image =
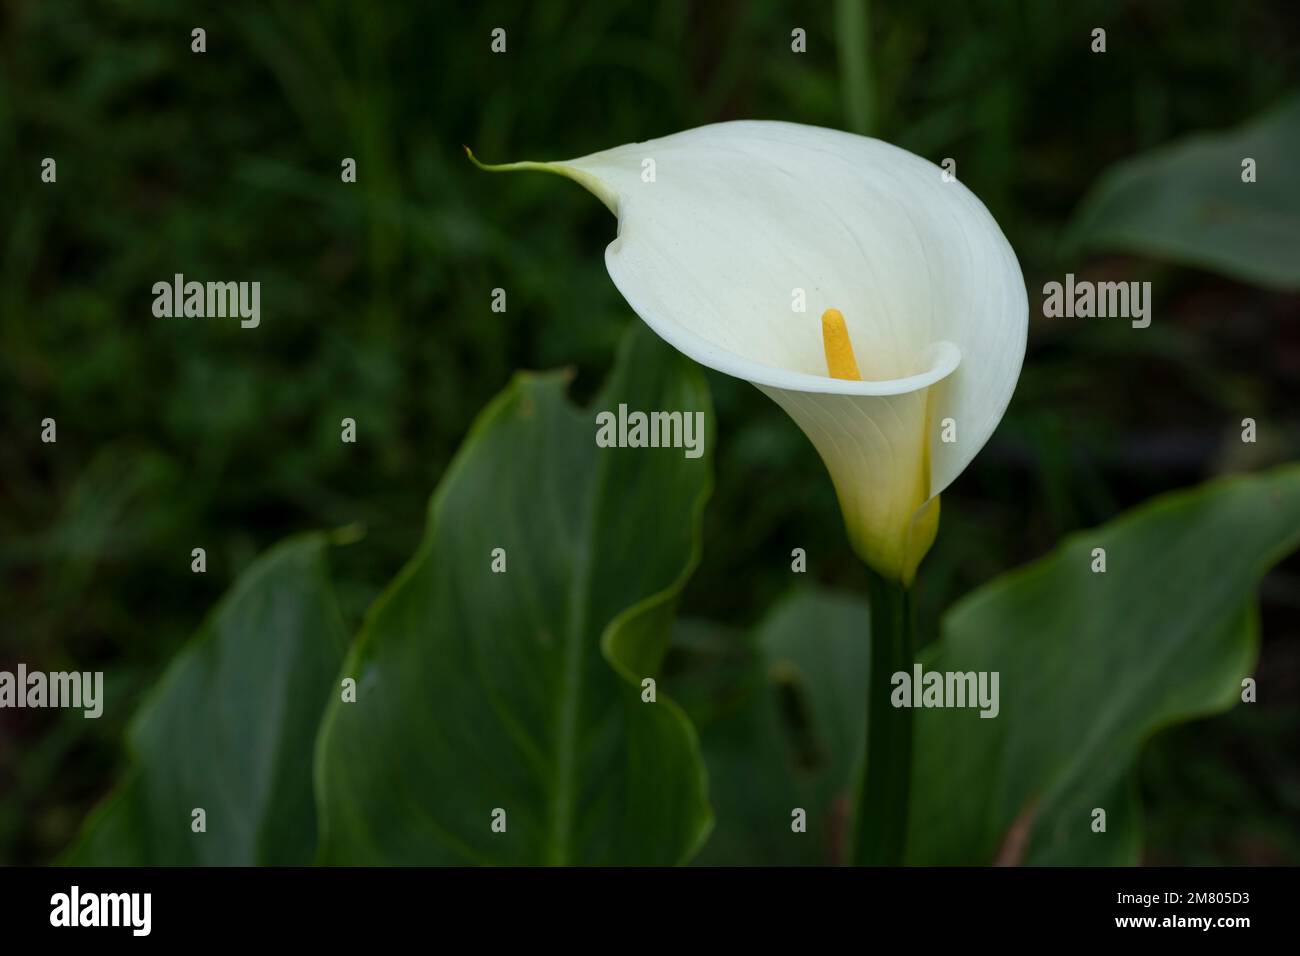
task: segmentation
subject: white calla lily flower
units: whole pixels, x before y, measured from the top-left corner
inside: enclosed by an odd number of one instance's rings
[[[872,568],[889,578],[909,584],[937,529],[939,494],[962,472],[990,437],[1008,405],[1023,362],[1028,320],[1026,289],[1015,255],[991,215],[971,191],[930,162],[885,142],[837,131],[781,122],[740,121],[711,125],[562,162],[486,166],[492,170],[542,170],[566,176],[590,190],[618,217],[618,235],[605,250],[608,273],[629,304],[663,339],[704,366],[750,381],[783,407],[810,438],[830,472],[854,548]],[[847,356],[847,371],[832,369],[837,349]]]

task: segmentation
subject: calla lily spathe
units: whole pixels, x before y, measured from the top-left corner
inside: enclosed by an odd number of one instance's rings
[[[562,162],[506,164],[493,170],[540,169],[569,177],[593,192],[618,218],[618,235],[605,250],[608,273],[633,310],[666,341],[701,364],[754,383],[787,411],[813,442],[831,474],[854,549],[885,577],[909,583],[937,530],[938,496],[966,467],[992,434],[1010,400],[1024,357],[1028,320],[1026,288],[1015,255],[987,209],[968,189],[929,161],[879,140],[826,129],[779,122],[743,121],[711,125]],[[830,308],[843,314],[862,380],[829,377],[819,317]]]

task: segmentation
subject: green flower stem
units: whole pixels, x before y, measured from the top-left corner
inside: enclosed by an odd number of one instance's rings
[[[912,709],[891,706],[891,676],[898,671],[911,672],[915,655],[915,632],[912,596],[909,588],[871,573],[870,592],[870,671],[868,676],[866,742],[855,805],[851,861],[858,866],[897,866],[903,864],[911,774],[912,734]]]

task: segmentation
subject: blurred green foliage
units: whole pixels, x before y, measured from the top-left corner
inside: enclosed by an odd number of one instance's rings
[[[938,612],[967,590],[1155,492],[1300,456],[1300,314],[1296,298],[1141,259],[1083,260],[1061,247],[1064,225],[1088,189],[1112,163],[1187,133],[1233,127],[1279,102],[1297,85],[1297,24],[1289,3],[874,2],[862,20],[865,50],[839,40],[835,6],[774,2],[586,2],[175,4],[166,0],[12,0],[0,13],[0,527],[0,667],[105,669],[109,696],[101,721],[56,712],[0,711],[0,862],[50,860],[119,772],[125,717],[235,575],[276,539],[304,529],[365,525],[366,548],[339,550],[334,574],[349,627],[417,546],[424,504],[475,415],[517,369],[574,365],[579,398],[595,390],[632,315],[606,277],[600,255],[615,225],[583,192],[534,177],[484,177],[463,160],[462,142],[487,161],[572,156],[725,118],[771,118],[847,128],[866,115],[875,134],[933,159],[956,158],[958,176],[989,205],[1020,257],[1034,306],[1043,282],[1064,274],[1154,282],[1156,317],[1139,335],[1119,323],[1032,318],[1026,368],[1002,429],[945,499],[941,535],[921,575],[921,635],[937,633]],[[797,428],[749,385],[710,374],[718,416],[717,489],[705,519],[705,556],[682,602],[688,614],[748,627],[790,583],[789,549],[804,546],[816,581],[853,590],[862,586],[823,467]],[[1144,771],[1153,860],[1296,863],[1297,845],[1278,838],[1300,792],[1300,762],[1282,757],[1300,736],[1298,708],[1282,692],[1218,723],[1212,736],[1177,733],[1157,742]],[[261,328],[153,318],[149,288],[174,274],[263,282]],[[1293,558],[1263,582],[1261,685],[1299,687],[1300,568]],[[1239,443],[1239,420],[1259,420],[1259,444]],[[207,548],[208,574],[189,573],[190,548]],[[506,27],[509,53],[489,54],[489,31]],[[343,416],[358,420],[358,445],[338,441]],[[39,443],[42,418],[58,419],[58,444]],[[39,182],[44,156],[58,159],[58,184]],[[1089,53],[1089,32],[1107,28],[1108,53]],[[358,184],[340,183],[340,161],[357,158]],[[808,53],[790,53],[790,29],[807,29]],[[190,53],[192,27],[208,30],[208,53]],[[871,85],[868,97],[842,84],[858,70]],[[509,292],[504,316],[488,308],[495,287]]]
[[[1075,215],[1067,234],[1068,249],[1128,251],[1215,270],[1243,281],[1287,291],[1300,291],[1300,191],[1287,173],[1300,149],[1300,92],[1263,115],[1231,132],[1188,137],[1116,165],[1096,185]]]

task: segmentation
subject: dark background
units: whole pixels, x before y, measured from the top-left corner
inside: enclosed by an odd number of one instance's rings
[[[1065,532],[1099,523],[1160,491],[1300,457],[1300,308],[1296,298],[1169,263],[1065,254],[1060,236],[1087,190],[1114,162],[1192,131],[1235,127],[1295,89],[1299,23],[1293,3],[924,2],[855,4],[753,2],[195,3],[0,2],[0,668],[105,670],[109,701],[101,721],[70,711],[0,711],[0,863],[49,862],[67,843],[125,762],[120,737],[134,704],[239,571],[280,536],[304,529],[363,524],[368,546],[335,554],[335,581],[352,624],[416,547],[427,499],[478,410],[520,369],[575,365],[579,398],[595,390],[632,315],[608,279],[601,258],[615,221],[583,190],[546,176],[485,176],[465,161],[463,143],[487,162],[565,158],[726,118],[770,118],[870,132],[929,158],[956,157],[959,177],[989,206],[1019,256],[1030,294],[1030,349],[1012,406],[992,442],[944,498],[942,527],[920,580],[921,634],[933,635],[940,610],[973,587],[1050,549]],[[1300,563],[1293,557],[1265,579],[1261,594],[1263,649],[1256,677],[1273,691],[1257,705],[1159,735],[1142,758],[1149,863],[1300,863]],[[799,429],[750,385],[710,373],[718,415],[717,488],[706,517],[705,556],[684,597],[682,613],[743,626],[757,620],[790,583],[789,549],[806,547],[811,577],[832,586],[863,587],[825,471]],[[1156,319],[1139,335],[1120,322],[1043,319],[1041,285],[1070,271],[1086,277],[1153,281]],[[153,317],[151,285],[174,275],[262,281],[262,327]],[[1243,416],[1270,423],[1256,446],[1238,440]],[[58,185],[40,183],[42,157],[58,159]],[[338,441],[343,416],[358,420],[358,444]],[[508,54],[489,53],[489,32],[507,28]],[[190,573],[190,550],[207,548],[208,574]],[[358,184],[340,183],[341,158],[357,159]],[[42,418],[58,420],[58,444],[40,443]],[[1108,53],[1089,52],[1094,26],[1108,29]],[[190,29],[207,29],[207,54],[190,53]],[[507,289],[509,312],[489,310],[492,288]],[[790,52],[792,28],[807,30],[807,54]]]

